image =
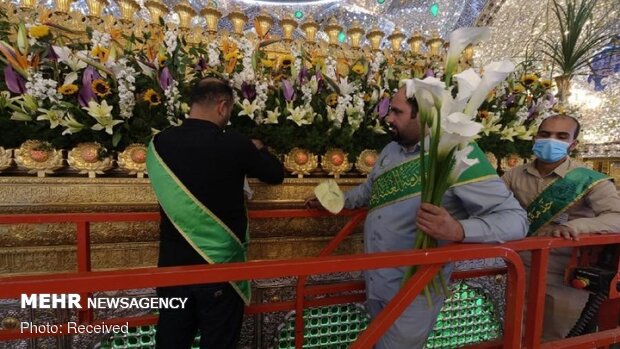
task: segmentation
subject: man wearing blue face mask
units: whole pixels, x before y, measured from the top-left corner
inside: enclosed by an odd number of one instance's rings
[[[515,168],[504,174],[504,180],[522,206],[527,210],[530,227],[528,236],[551,236],[579,240],[579,233],[596,232],[611,232],[620,233],[620,198],[612,180],[603,174],[589,169],[585,165],[569,157],[570,152],[576,147],[581,124],[575,118],[564,115],[554,115],[544,120],[539,127],[534,143],[533,150],[537,160]],[[578,319],[588,297],[588,293],[564,285],[564,271],[570,259],[571,249],[552,249],[549,258],[547,293],[545,300],[545,316],[543,326],[543,339],[548,340],[564,338]],[[529,252],[521,255],[529,271]]]

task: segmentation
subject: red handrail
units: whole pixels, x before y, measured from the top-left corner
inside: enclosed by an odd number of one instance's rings
[[[544,303],[546,261],[549,249],[620,243],[620,234],[599,235],[584,234],[578,242],[552,238],[531,238],[499,245],[456,244],[427,251],[414,251],[359,255],[321,257],[280,261],[255,261],[234,264],[140,269],[98,272],[90,272],[89,222],[114,221],[152,221],[160,219],[158,212],[124,213],[0,215],[0,224],[73,222],[77,224],[78,258],[78,272],[55,274],[1,278],[0,298],[12,298],[24,293],[89,293],[98,291],[269,278],[287,276],[298,276],[297,300],[251,305],[246,313],[255,313],[296,309],[300,315],[306,306],[318,306],[363,300],[364,295],[336,296],[319,299],[306,299],[307,296],[363,289],[362,282],[345,282],[329,286],[323,285],[305,286],[305,276],[315,274],[362,270],[420,264],[419,275],[408,282],[352,346],[363,349],[372,345],[390,326],[402,311],[421,290],[433,273],[444,263],[462,260],[501,257],[507,262],[507,268],[455,272],[453,276],[458,278],[507,273],[506,306],[504,321],[504,337],[501,343],[485,343],[473,347],[521,348],[521,319],[525,293],[523,264],[515,251],[531,250],[533,254],[530,293],[524,343],[528,348],[553,347],[587,348],[593,345],[606,345],[618,340],[620,333],[618,328],[580,337],[540,344],[540,336]],[[312,210],[274,210],[270,211],[252,211],[248,214],[254,219],[329,216],[328,212]],[[331,253],[365,216],[365,211],[343,211],[342,215],[352,218],[329,244],[321,252],[321,256]],[[140,317],[104,320],[107,325],[128,322],[133,326],[156,323],[156,316],[149,315]],[[1,330],[0,341],[37,336],[30,334],[21,334],[16,330]],[[302,322],[296,324],[296,347],[301,349],[303,329],[303,317],[297,316]],[[93,323],[91,312],[80,314],[80,321]]]

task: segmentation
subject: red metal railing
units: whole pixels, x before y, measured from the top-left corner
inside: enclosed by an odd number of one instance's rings
[[[620,327],[593,334],[540,345],[546,276],[546,262],[551,248],[620,243],[620,235],[585,235],[577,242],[551,238],[534,238],[500,245],[456,244],[432,250],[327,257],[365,216],[365,211],[345,211],[341,214],[352,218],[321,253],[319,257],[293,260],[263,261],[218,265],[154,268],[98,272],[90,272],[90,258],[89,227],[91,222],[112,221],[152,221],[160,219],[158,213],[70,214],[0,215],[0,224],[74,222],[77,226],[78,273],[69,273],[1,278],[0,298],[13,298],[32,293],[76,293],[87,294],[100,291],[243,280],[250,280],[290,276],[298,276],[296,300],[252,305],[247,309],[246,314],[290,310],[295,309],[300,315],[304,308],[364,300],[364,294],[319,298],[309,298],[317,295],[363,289],[362,282],[346,282],[333,285],[305,286],[306,275],[353,271],[412,265],[420,265],[417,277],[410,280],[353,344],[351,348],[368,348],[379,339],[444,263],[462,260],[500,257],[506,261],[507,268],[461,272],[452,275],[456,278],[475,277],[507,272],[506,307],[504,322],[504,336],[501,342],[480,344],[474,347],[522,348],[521,327],[525,290],[524,267],[516,251],[532,250],[532,280],[529,291],[528,315],[523,346],[530,348],[590,348],[620,341]],[[84,323],[128,324],[132,327],[156,323],[156,315],[93,321],[91,310],[84,310],[78,319]],[[250,217],[255,219],[266,218],[316,217],[330,215],[324,211],[302,210],[250,211]],[[0,341],[38,336],[14,330],[0,330]],[[300,349],[303,342],[303,316],[296,316],[296,347]]]

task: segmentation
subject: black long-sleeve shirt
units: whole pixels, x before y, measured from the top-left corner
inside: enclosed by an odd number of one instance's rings
[[[283,183],[284,174],[281,162],[264,148],[259,151],[249,138],[236,132],[222,129],[212,122],[196,119],[186,119],[181,126],[168,129],[158,134],[154,140],[156,149],[164,162],[193,195],[234,232],[241,241],[245,241],[245,233],[247,218],[245,210],[243,185],[245,176],[254,177],[271,184]],[[202,264],[206,262],[187,242],[172,224],[161,209],[159,266]]]

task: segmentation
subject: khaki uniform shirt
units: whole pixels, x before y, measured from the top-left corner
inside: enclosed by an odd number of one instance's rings
[[[550,254],[547,276],[548,280],[545,301],[545,314],[543,326],[543,340],[552,340],[564,338],[579,317],[588,297],[588,293],[580,290],[565,286],[563,282],[565,269],[570,259],[571,251],[570,247],[562,249],[553,249]],[[613,232],[620,233],[620,198],[612,180],[606,180],[596,184],[576,202],[566,210],[550,224],[562,224],[570,227],[578,233],[593,232]],[[587,167],[582,163],[569,159],[543,178],[534,166],[533,162],[517,167],[504,174],[503,178],[505,182],[512,191],[522,207],[526,208],[553,180],[564,176],[572,169],[578,167]],[[521,256],[526,266],[528,272],[531,264],[530,252],[523,252]]]

